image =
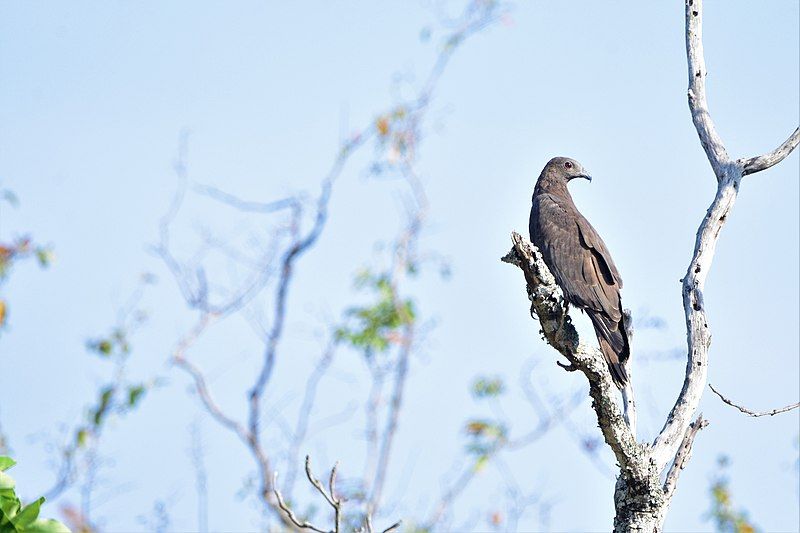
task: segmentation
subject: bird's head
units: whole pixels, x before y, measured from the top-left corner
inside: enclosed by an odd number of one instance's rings
[[[555,157],[549,161],[542,172],[542,176],[546,176],[551,180],[559,182],[566,183],[575,178],[583,178],[591,181],[592,178],[579,162],[573,159],[565,157]]]

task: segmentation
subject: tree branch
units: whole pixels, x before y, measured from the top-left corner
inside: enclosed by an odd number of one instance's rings
[[[694,423],[690,424],[685,433],[682,442],[666,477],[663,488],[666,500],[670,500],[674,492],[680,472],[684,469],[691,455],[692,447],[695,438],[698,432],[708,425],[708,421],[703,419],[701,413]]]
[[[683,305],[686,318],[688,355],[684,384],[663,428],[653,443],[653,455],[659,469],[663,470],[676,454],[701,398],[707,379],[708,353],[711,340],[708,318],[705,310],[703,292],[705,281],[711,266],[718,238],[738,195],[739,186],[744,173],[743,160],[731,161],[715,129],[708,110],[705,92],[705,79],[706,73],[702,40],[702,0],[686,0],[685,7],[687,60],[689,67],[689,81],[688,102],[692,117],[700,139],[718,181],[717,193],[698,229],[692,258],[682,282]],[[793,148],[794,136],[775,152],[775,164]]]
[[[628,369],[629,380],[621,391],[623,406],[623,416],[626,423],[629,427],[632,434],[636,439],[637,427],[637,411],[631,372]]]
[[[689,80],[688,95],[689,105],[693,121],[703,147],[719,182],[721,178],[720,171],[730,160],[722,141],[717,132],[709,112],[706,96],[705,83],[707,73],[704,56],[702,37],[702,0],[686,0],[685,8],[686,26],[686,44],[688,64],[688,76]]]
[[[623,421],[612,395],[613,390],[609,374],[597,352],[581,346],[567,315],[561,294],[534,247],[517,234],[513,234],[514,248],[503,260],[523,268],[528,285],[528,293],[532,303],[532,314],[539,317],[545,339],[570,361],[570,370],[576,367],[586,375],[598,420],[606,442],[613,450],[622,468],[615,493],[615,531],[660,530],[681,470],[687,463],[696,433],[707,424],[701,416],[692,424],[692,418],[698,406],[707,381],[708,354],[711,338],[703,297],[704,285],[713,260],[716,243],[738,195],[739,186],[743,175],[766,169],[784,159],[800,142],[800,134],[797,130],[786,142],[770,154],[749,159],[731,160],[710,116],[705,89],[706,71],[702,39],[702,0],[685,0],[686,47],[688,70],[688,104],[697,133],[717,180],[717,192],[698,229],[691,261],[682,282],[682,296],[686,321],[688,356],[683,387],[663,427],[650,448],[637,446],[633,435]],[[663,487],[657,477],[671,463]]]
[[[277,472],[275,472],[273,480],[273,492],[279,507],[285,514],[291,522],[292,524],[301,529],[308,529],[320,533],[329,533],[329,531],[318,528],[306,520],[300,521],[284,500],[281,493],[277,488],[278,485],[277,480]]]
[[[572,366],[577,367],[588,379],[595,412],[606,443],[611,447],[623,471],[638,476],[647,471],[643,448],[637,443],[620,410],[615,399],[616,391],[606,364],[598,348],[591,347],[581,344],[578,334],[565,307],[562,292],[543,260],[541,254],[532,243],[514,231],[512,237],[513,248],[501,261],[521,267],[526,280],[528,296],[532,303],[531,315],[538,318],[546,341],[568,359]]]
[[[319,383],[329,368],[333,360],[333,356],[338,344],[337,340],[333,339],[329,343],[324,352],[308,379],[303,399],[289,449],[288,455],[289,473],[283,488],[288,494],[292,494],[296,475],[295,463],[298,457],[300,447],[307,435],[310,416],[313,410]]]
[[[753,411],[737,404],[736,404],[716,390],[710,383],[709,388],[725,403],[752,417],[771,416],[792,410],[800,407],[800,402],[788,405],[784,407],[774,409],[766,411],[758,412]]]
[[[311,468],[310,457],[306,455],[305,464],[305,470],[308,481],[325,499],[334,511],[334,529],[326,530],[318,527],[305,520],[300,520],[294,513],[284,500],[282,494],[278,489],[277,472],[273,476],[272,490],[279,507],[283,511],[289,522],[298,528],[311,530],[320,533],[339,533],[342,529],[342,522],[343,500],[336,497],[336,481],[338,470],[338,463],[335,464],[330,473],[327,490],[323,485],[314,475]],[[364,525],[356,530],[371,533],[373,532],[371,514],[367,512],[364,517]],[[400,527],[402,521],[398,521],[381,532],[387,533],[395,530]]]
[[[736,162],[743,168],[743,175],[748,175],[765,170],[777,164],[787,157],[800,143],[800,128],[796,128],[790,137],[776,149],[769,153],[746,159],[741,159]]]
[[[223,306],[212,306],[208,300],[209,284],[203,269],[184,266],[170,251],[169,232],[190,186],[187,173],[184,138],[175,168],[178,179],[178,188],[168,211],[160,221],[160,241],[156,249],[175,279],[187,304],[203,316],[210,316],[219,321],[243,309],[244,304],[263,292],[270,275],[274,272],[277,279],[269,299],[272,311],[271,324],[263,329],[264,346],[259,367],[247,393],[247,419],[240,422],[224,414],[214,402],[201,369],[183,357],[174,358],[174,362],[191,376],[205,408],[221,426],[238,434],[255,459],[259,474],[260,496],[286,527],[293,529],[300,527],[279,504],[273,483],[271,457],[262,441],[263,404],[276,363],[280,356],[297,268],[305,254],[317,245],[327,225],[329,204],[335,185],[353,154],[371,140],[376,140],[381,151],[397,149],[402,162],[387,158],[393,168],[408,167],[404,173],[419,203],[419,191],[414,176],[408,176],[421,125],[430,108],[436,87],[454,53],[466,39],[498,19],[502,3],[469,0],[456,28],[449,32],[431,70],[415,96],[399,105],[392,106],[357,133],[341,143],[328,172],[321,181],[319,193],[310,209],[297,196],[270,203],[251,202],[212,187],[195,186],[194,191],[241,211],[251,213],[281,213],[286,215],[289,225],[289,238],[282,234],[275,262],[253,270],[257,273],[252,282]],[[412,339],[411,330],[406,335],[408,345],[397,368],[394,394],[379,458],[377,489],[372,501],[377,506],[402,403]],[[414,252],[415,240],[423,219],[418,215],[409,227],[405,240],[398,245],[407,255]],[[304,435],[306,421],[300,420],[299,425]],[[408,266],[398,261],[395,265],[398,270]],[[296,450],[300,442],[294,442],[292,450]]]

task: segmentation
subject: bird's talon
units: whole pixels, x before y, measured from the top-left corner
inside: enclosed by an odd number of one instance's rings
[[[572,372],[578,370],[578,367],[573,364],[574,363],[564,364],[559,361],[556,361],[556,364],[568,372]]]

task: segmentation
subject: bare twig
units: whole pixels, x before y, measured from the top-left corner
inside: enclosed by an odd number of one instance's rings
[[[297,209],[300,203],[298,198],[290,197],[270,202],[257,202],[242,199],[234,195],[212,186],[204,185],[194,185],[193,190],[199,194],[206,196],[234,208],[239,211],[266,214],[270,214],[285,209]]]
[[[674,492],[680,472],[684,469],[691,455],[692,447],[695,438],[698,432],[708,425],[708,421],[703,419],[702,414],[700,414],[695,421],[687,429],[678,451],[666,477],[663,488],[667,501],[671,498]]]
[[[584,401],[584,397],[582,393],[572,395],[569,399],[559,403],[551,409],[547,409],[537,393],[529,382],[523,379],[522,383],[523,391],[531,404],[537,412],[539,418],[538,422],[534,428],[518,437],[500,440],[485,456],[488,461],[504,451],[518,451],[534,443],[546,435],[551,428],[566,421],[573,410]],[[445,489],[425,523],[423,529],[435,531],[448,510],[468,487],[476,477],[480,470],[474,463],[470,463],[452,483]]]
[[[335,498],[334,491],[336,475],[338,467],[338,463],[335,464],[331,471],[330,478],[330,492],[326,491],[322,484],[314,475],[311,468],[310,457],[307,455],[305,459],[305,471],[309,481],[334,509],[337,509],[341,502]]]
[[[356,529],[356,533],[372,533],[374,532],[371,515],[367,514],[365,517],[364,525],[360,528]],[[387,528],[381,531],[381,533],[389,533],[398,529],[402,525],[402,521],[398,521]]]
[[[288,457],[289,473],[283,488],[288,494],[292,493],[296,475],[295,465],[299,452],[300,446],[305,439],[308,431],[309,422],[316,396],[318,384],[331,365],[337,342],[333,340],[327,347],[319,361],[307,380],[305,393],[300,409],[295,429],[292,436]]]
[[[206,410],[218,423],[231,430],[244,440],[248,439],[248,432],[244,426],[222,411],[212,397],[204,375],[200,369],[185,357],[186,351],[210,325],[215,317],[206,314],[201,316],[196,325],[179,342],[173,354],[172,362],[190,376],[194,383],[197,394]]]
[[[292,510],[285,502],[281,493],[277,488],[278,484],[277,481],[278,473],[275,471],[273,479],[273,492],[279,507],[292,524],[301,529],[308,529],[320,533],[330,533],[328,530],[320,529],[309,522],[304,520],[303,521],[299,520]]]
[[[190,426],[191,444],[190,453],[193,467],[195,472],[195,486],[197,494],[197,517],[198,523],[197,527],[199,532],[204,532],[208,531],[208,480],[204,457],[204,452],[201,432],[199,423],[195,422]]]
[[[310,457],[306,455],[305,464],[305,470],[308,481],[324,498],[334,511],[334,528],[330,530],[325,530],[314,525],[307,521],[300,521],[286,503],[277,487],[277,473],[274,474],[272,490],[280,508],[292,524],[301,529],[308,529],[320,533],[340,533],[342,525],[343,500],[336,496],[336,481],[338,470],[338,463],[335,464],[330,473],[327,490],[312,472]],[[364,518],[364,524],[358,531],[373,532],[371,514],[367,513]],[[401,520],[381,532],[386,533],[396,529],[400,526]]]
[[[753,417],[772,416],[782,413],[787,412],[800,407],[800,402],[788,405],[784,407],[774,409],[766,411],[756,412],[735,403],[716,390],[710,383],[709,388],[725,403],[737,409],[743,413]]]
[[[403,346],[400,351],[399,359],[396,365],[394,380],[394,388],[389,408],[389,412],[386,427],[382,435],[376,470],[376,475],[367,509],[368,514],[374,514],[378,509],[384,485],[393,442],[397,430],[407,375],[413,335],[413,324],[408,324],[403,334]]]
[[[402,521],[398,521],[381,531],[383,532],[380,533],[390,533],[390,532],[398,530],[402,524]]]

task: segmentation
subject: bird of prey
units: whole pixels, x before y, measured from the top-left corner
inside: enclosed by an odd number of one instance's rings
[[[602,352],[611,372],[614,383],[621,389],[627,384],[628,378],[625,365],[630,355],[630,344],[626,328],[627,320],[621,303],[620,290],[624,284],[605,244],[596,231],[577,209],[567,187],[568,182],[575,178],[584,178],[591,181],[591,177],[576,160],[563,157],[555,157],[549,161],[540,174],[533,194],[529,225],[531,240],[541,252],[545,262],[563,291],[568,303],[583,310],[591,320]]]

